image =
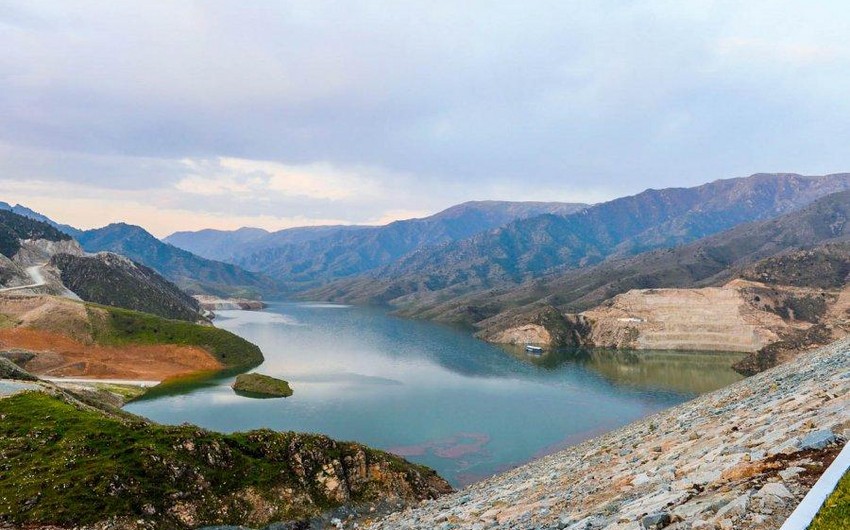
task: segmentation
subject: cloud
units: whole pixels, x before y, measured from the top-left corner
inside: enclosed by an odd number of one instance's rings
[[[134,191],[157,198],[157,206],[200,219],[288,219],[366,221],[393,217],[391,212],[430,212],[468,199],[548,199],[592,201],[653,187],[685,185],[770,170],[818,173],[846,170],[846,139],[850,133],[850,35],[846,30],[850,4],[785,0],[624,1],[454,2],[287,1],[245,7],[237,2],[28,2],[5,2],[0,16],[0,124],[0,170],[7,181],[59,182],[99,191],[105,209]]]
[[[272,162],[225,157],[213,159],[185,159],[181,161],[189,173],[175,185],[176,189],[190,194],[207,195],[238,195],[249,196],[255,199],[267,198],[269,193],[289,197],[300,197],[336,201],[379,197],[382,191],[375,177],[384,173],[381,169],[357,168],[338,168],[327,162],[293,165]]]

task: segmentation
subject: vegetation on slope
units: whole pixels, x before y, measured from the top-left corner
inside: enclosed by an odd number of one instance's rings
[[[850,254],[841,243],[847,237],[844,223],[836,221],[850,218],[850,192],[842,192],[825,197],[806,207],[773,220],[744,224],[727,231],[678,248],[658,250],[623,259],[610,259],[600,264],[528,281],[516,287],[493,289],[476,293],[445,297],[420,295],[394,300],[403,315],[450,321],[476,313],[484,315],[476,324],[488,328],[501,326],[508,318],[513,322],[523,310],[531,313],[544,303],[569,312],[577,312],[592,308],[617,295],[633,289],[698,287],[722,284],[736,276],[779,284],[796,277],[791,285],[819,287],[821,283],[835,284],[843,281],[842,271],[850,266]],[[805,257],[797,258],[791,256],[797,249],[817,244],[830,244],[827,257],[821,257],[820,251],[812,248]],[[809,272],[806,268],[815,263],[821,263],[819,271]],[[762,259],[774,257],[773,261],[761,263]],[[816,313],[817,307],[813,307],[807,313]]]
[[[94,256],[75,256],[67,254],[58,254],[52,258],[50,264],[60,269],[62,284],[86,301],[149,313],[166,318],[196,322],[202,318],[197,300],[190,296],[149,268],[135,263],[124,257],[108,253],[101,253]]]
[[[246,524],[259,527],[272,521],[302,519],[347,502],[363,502],[388,497],[414,501],[435,496],[450,489],[433,471],[393,456],[352,443],[341,443],[322,436],[264,430],[224,435],[189,426],[169,427],[152,424],[134,416],[111,414],[39,392],[28,392],[0,400],[0,523],[17,525],[46,524],[74,527],[112,521],[110,527],[187,528],[213,524]]]
[[[360,274],[392,263],[408,254],[465,239],[513,221],[546,213],[567,214],[582,210],[586,205],[569,203],[476,201],[457,205],[429,217],[397,221],[384,226],[338,228],[329,230],[325,237],[308,237],[304,230],[271,234],[268,238],[269,248],[260,249],[236,261],[250,270],[258,270],[286,283],[294,289],[304,289],[336,279]]]
[[[329,285],[326,289],[308,293],[306,297],[355,302],[390,302],[396,305],[431,305],[489,289],[513,289],[519,284],[549,275],[560,275],[569,270],[586,268],[612,257],[628,257],[654,249],[673,247],[694,241],[748,222],[774,218],[804,206],[832,193],[850,189],[850,174],[813,177],[779,174],[717,181],[694,188],[674,188],[654,190],[592,206],[571,215],[543,215],[513,222],[499,228],[459,241],[409,254],[367,277]],[[723,255],[709,257],[721,262],[727,261]]]
[[[208,351],[226,367],[248,367],[255,366],[262,362],[263,357],[259,347],[228,331],[210,326],[205,326],[183,321],[165,319],[151,314],[105,306],[96,306],[105,309],[105,313],[88,310],[89,317],[92,324],[92,336],[98,344],[114,346],[133,344],[171,344],[200,347]]]
[[[0,253],[7,257],[12,258],[20,249],[20,239],[43,239],[53,241],[71,240],[71,237],[46,223],[16,214],[10,211],[0,209]]]

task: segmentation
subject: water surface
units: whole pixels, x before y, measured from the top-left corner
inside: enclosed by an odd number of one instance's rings
[[[239,396],[231,390],[232,377],[189,383],[127,406],[128,410],[166,424],[188,422],[223,432],[261,428],[315,432],[388,450],[432,467],[457,487],[630,422],[741,378],[729,366],[738,356],[678,352],[555,352],[538,358],[527,355],[518,348],[502,348],[473,339],[467,332],[432,323],[399,319],[376,309],[320,304],[276,303],[263,312],[220,311],[215,323],[261,346],[267,361],[255,371],[289,380],[295,393],[288,399],[260,400]]]

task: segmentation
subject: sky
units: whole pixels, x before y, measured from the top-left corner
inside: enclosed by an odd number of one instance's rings
[[[0,1],[0,201],[20,203],[69,224],[89,229],[119,220],[141,225],[160,237],[179,230],[257,226],[273,229],[316,224],[377,223],[426,215],[463,201],[488,199],[598,202],[652,188],[687,186],[760,172],[819,174],[850,171],[850,2],[762,0],[548,1],[235,1]]]

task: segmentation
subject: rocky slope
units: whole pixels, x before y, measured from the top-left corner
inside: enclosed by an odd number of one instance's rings
[[[221,310],[260,310],[268,306],[264,302],[257,300],[253,300],[241,298],[222,298],[205,295],[195,295],[194,298],[203,310],[210,312]]]
[[[209,294],[219,296],[242,296],[257,297],[263,295],[272,295],[279,291],[279,286],[273,281],[259,274],[253,273],[234,265],[201,258],[191,253],[160,241],[140,227],[121,223],[117,223],[99,229],[83,231],[78,240],[87,252],[98,252],[107,251],[125,256],[156,271],[183,289],[194,294]]]
[[[166,318],[184,320],[192,322],[204,321],[198,301],[190,296],[149,268],[135,263],[129,259],[112,253],[100,253],[88,256],[76,256],[62,253],[54,255],[47,266],[58,270],[62,284],[85,301],[149,313]]]
[[[577,530],[642,530],[653,528],[708,530],[725,529],[776,530],[850,437],[850,378],[850,341],[844,340],[802,355],[791,362],[600,437],[475,484],[456,493],[374,522],[369,529],[545,528]]]
[[[291,528],[340,505],[378,506],[419,501],[450,491],[450,487],[431,470],[407,462],[395,456],[352,443],[334,441],[324,436],[263,430],[223,435],[191,426],[161,426],[44,383],[0,382],[0,478],[0,526],[69,528],[154,529],[194,528],[212,524],[246,524],[259,526],[275,521],[292,521]]]

